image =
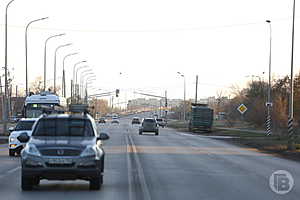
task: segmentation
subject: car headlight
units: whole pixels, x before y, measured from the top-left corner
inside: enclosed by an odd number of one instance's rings
[[[31,144],[27,144],[25,148],[24,147],[24,151],[28,154],[37,156],[41,156],[40,152],[38,150],[35,145]]]
[[[10,137],[9,140],[10,143],[12,143],[17,140],[16,139],[15,137]]]
[[[99,153],[96,148],[98,147],[95,146],[89,146],[85,148],[85,149],[81,154],[82,157],[91,156],[93,156],[97,159],[99,159],[100,155],[99,157]]]

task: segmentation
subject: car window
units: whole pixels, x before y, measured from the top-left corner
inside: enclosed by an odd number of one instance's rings
[[[32,135],[35,136],[87,136],[94,136],[94,134],[92,126],[90,121],[89,120],[81,119],[61,119],[57,118],[59,119],[41,119],[38,123]]]
[[[33,125],[35,121],[22,121],[18,122],[15,129],[16,131],[25,130],[31,130]]]
[[[153,119],[145,119],[144,122],[149,123],[155,123],[155,120]]]

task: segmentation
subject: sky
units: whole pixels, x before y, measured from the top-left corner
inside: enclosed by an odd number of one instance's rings
[[[185,75],[187,99],[195,97],[195,76],[199,76],[198,96],[202,98],[213,96],[221,92],[225,95],[230,95],[232,85],[238,85],[241,89],[250,80],[252,75],[258,76],[267,81],[269,54],[269,26],[264,20],[272,20],[272,77],[279,77],[289,75],[290,71],[292,16],[292,0],[161,0],[112,0],[108,1],[98,0],[15,0],[8,9],[8,65],[14,76],[14,83],[23,89],[25,85],[25,27],[29,21],[44,17],[49,17],[49,19],[33,23],[30,27],[28,33],[28,66],[29,82],[33,81],[39,76],[43,76],[43,52],[45,39],[53,34],[66,33],[63,37],[50,40],[47,47],[47,78],[48,86],[53,85],[53,76],[54,51],[57,46],[71,42],[72,46],[60,49],[57,55],[57,83],[61,84],[62,60],[65,55],[75,52],[80,54],[66,59],[67,85],[68,92],[74,63],[83,60],[88,60],[87,64],[92,68],[97,77],[90,87],[95,87],[102,90],[97,92],[113,91],[120,87],[120,101],[141,97],[132,91],[139,91],[163,96],[166,89],[170,98],[183,98],[183,86],[184,80],[176,72],[180,72]],[[0,11],[2,19],[0,23],[0,61],[4,67],[4,26],[5,6],[10,1],[2,0],[0,4]],[[299,71],[300,63],[298,34],[300,30],[300,18],[296,17],[295,48],[295,72]],[[300,13],[300,6],[296,6],[296,12]],[[91,89],[90,93],[96,92]]]

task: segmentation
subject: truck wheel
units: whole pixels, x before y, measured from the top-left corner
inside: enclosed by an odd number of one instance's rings
[[[103,175],[99,175],[101,176],[98,176],[94,178],[93,177],[90,181],[90,185],[89,186],[90,190],[98,190],[100,189],[102,184],[103,184]]]
[[[15,156],[15,151],[11,149],[9,149],[9,156]]]
[[[33,184],[34,182],[32,178],[29,178],[22,175],[21,182],[21,186],[22,190],[27,191],[32,190]]]

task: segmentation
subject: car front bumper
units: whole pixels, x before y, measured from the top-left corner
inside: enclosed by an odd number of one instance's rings
[[[96,160],[88,157],[72,157],[66,158],[50,157],[28,156],[25,159],[22,155],[22,175],[28,177],[40,177],[41,179],[56,180],[74,180],[78,179],[89,180],[94,177],[100,176],[102,174],[104,167],[104,156],[100,160]],[[57,160],[61,163],[56,164]],[[61,162],[62,159],[65,162]]]
[[[28,177],[39,177],[40,179],[55,180],[74,180],[78,179],[89,180],[95,177],[99,177],[102,174],[101,169],[97,168],[91,168],[87,169],[81,168],[34,168],[23,168],[22,166],[22,175]]]

